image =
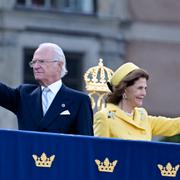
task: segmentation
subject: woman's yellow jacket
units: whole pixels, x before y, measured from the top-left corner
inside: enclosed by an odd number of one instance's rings
[[[174,118],[168,118],[160,116],[152,116],[148,115],[146,110],[143,108],[135,108],[134,112],[132,115],[128,115],[117,106],[113,104],[108,103],[106,108],[102,110],[97,112],[94,117],[94,132],[95,136],[108,137],[125,139],[138,140],[151,140],[153,136],[172,136],[180,133],[180,117]]]

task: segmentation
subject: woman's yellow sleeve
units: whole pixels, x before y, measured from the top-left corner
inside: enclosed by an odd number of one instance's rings
[[[158,117],[154,116],[150,116],[148,117],[151,123],[152,133],[154,135],[167,136],[171,136],[175,135],[180,134],[180,117],[176,118],[170,118],[159,116]]]
[[[94,115],[94,126],[93,124],[94,134],[95,136],[104,137],[108,137],[110,136],[109,131],[109,129],[108,120],[106,116],[107,116],[106,113],[100,111],[98,112]]]

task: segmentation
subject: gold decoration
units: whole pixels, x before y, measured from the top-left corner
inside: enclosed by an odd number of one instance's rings
[[[107,85],[107,82],[111,82],[110,81],[113,75],[113,71],[112,70],[108,68],[103,65],[103,59],[99,59],[99,61],[98,66],[95,66],[88,69],[84,75],[85,85],[86,83],[86,89],[89,93],[89,94],[91,101],[93,110],[96,106],[97,105],[97,108],[100,109],[105,106],[105,103],[103,101],[104,97],[106,94],[106,93],[110,92],[110,91]],[[96,99],[97,99],[97,103],[96,102],[95,98]],[[97,98],[96,97],[97,95]]]
[[[108,158],[105,158],[104,162],[99,161],[101,160],[96,159],[95,161],[98,167],[98,171],[103,172],[108,172],[112,173],[113,172],[116,165],[118,161],[116,160],[115,160],[111,163]]]
[[[157,165],[160,170],[162,176],[171,177],[176,177],[177,172],[179,168],[179,165],[177,165],[174,167],[173,168],[170,162],[168,162],[166,166],[167,167],[164,167],[160,164]]]
[[[39,157],[37,155],[33,154],[32,156],[35,162],[35,165],[38,167],[46,167],[50,168],[52,164],[53,160],[54,162],[55,155],[52,155],[52,156],[48,158],[45,153],[41,153],[43,154]]]

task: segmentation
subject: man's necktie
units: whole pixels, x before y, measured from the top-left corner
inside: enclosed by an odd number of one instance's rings
[[[50,104],[50,99],[49,101],[51,90],[47,87],[45,87],[42,92],[42,104],[43,110],[43,114],[44,116],[47,111],[50,105],[49,102]]]

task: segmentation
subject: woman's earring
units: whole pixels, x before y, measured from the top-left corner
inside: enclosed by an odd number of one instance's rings
[[[123,94],[123,99],[127,100],[128,99],[126,93]]]

